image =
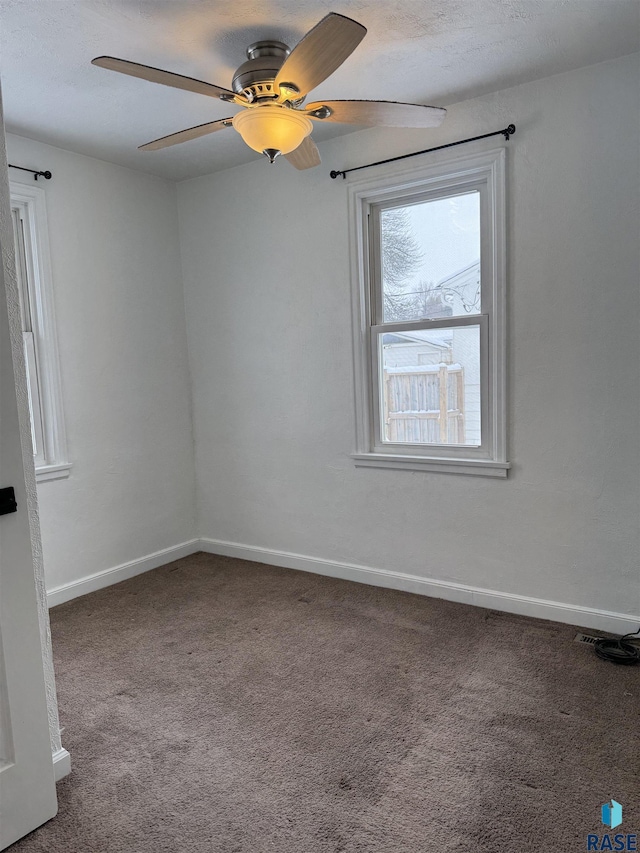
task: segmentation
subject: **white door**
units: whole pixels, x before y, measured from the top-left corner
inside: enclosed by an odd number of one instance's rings
[[[9,329],[6,284],[15,274],[1,104],[0,100],[0,318],[0,488],[14,487],[18,511],[0,515],[0,851],[55,815],[57,805],[48,719],[36,589],[34,576],[16,387]],[[17,376],[24,375],[23,391],[26,395],[26,375],[20,363]],[[0,510],[3,495],[0,491]]]

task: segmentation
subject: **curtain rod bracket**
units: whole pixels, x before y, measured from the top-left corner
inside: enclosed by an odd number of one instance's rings
[[[461,140],[419,151],[356,167],[350,169],[340,170],[331,170],[330,177],[335,180],[340,174],[344,180],[348,173],[381,165],[440,150],[499,135],[502,135],[507,142],[516,131],[516,127],[512,122],[506,128],[474,137]]]

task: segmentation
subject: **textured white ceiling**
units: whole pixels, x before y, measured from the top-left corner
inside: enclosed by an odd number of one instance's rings
[[[59,0],[0,0],[0,67],[7,127],[10,131],[75,151],[178,180],[188,178],[247,162],[259,156],[247,149],[233,129],[159,152],[137,152],[137,146],[165,134],[232,114],[235,110],[219,101],[116,74],[90,65],[92,57],[107,53],[228,86],[234,69],[245,60],[245,46],[263,37],[277,38],[292,46],[327,12],[336,11],[361,21],[369,32],[355,52],[333,76],[313,92],[312,98],[373,98],[442,105],[640,50],[640,0],[388,0],[384,2],[309,0]],[[354,130],[353,126],[327,125],[314,129],[316,141]]]

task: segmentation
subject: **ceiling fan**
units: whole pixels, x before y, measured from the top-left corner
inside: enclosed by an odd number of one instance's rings
[[[280,153],[298,170],[320,165],[319,151],[311,138],[312,121],[345,123],[355,125],[424,128],[439,126],[447,110],[435,107],[386,101],[357,100],[318,101],[302,106],[307,94],[336,70],[356,48],[367,32],[365,27],[352,19],[336,13],[330,13],[308,32],[292,50],[282,42],[270,40],[258,41],[247,48],[248,59],[234,73],[231,90],[188,77],[141,64],[108,56],[92,59],[94,65],[153,82],[209,96],[244,108],[233,116],[199,125],[160,138],[139,147],[143,151],[157,150],[204,136],[232,126],[250,148],[266,155],[272,164]]]

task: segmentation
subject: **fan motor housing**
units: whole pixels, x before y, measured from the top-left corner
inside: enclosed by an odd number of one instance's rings
[[[275,90],[274,81],[282,65],[290,52],[290,48],[282,42],[270,40],[256,42],[247,48],[248,59],[238,68],[234,74],[232,82],[232,90],[239,94],[244,94],[251,102],[264,98],[272,100],[280,98],[280,92]]]

